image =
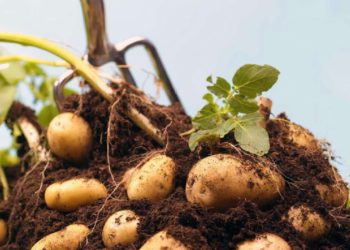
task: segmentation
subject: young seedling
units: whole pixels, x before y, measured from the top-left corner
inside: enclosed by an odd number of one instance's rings
[[[266,154],[269,150],[269,139],[268,134],[264,127],[258,124],[263,120],[263,116],[258,111],[259,108],[256,99],[261,93],[270,89],[278,79],[279,71],[273,67],[268,65],[261,65],[247,64],[238,69],[234,75],[231,83],[219,76],[215,79],[211,76],[207,77],[207,81],[212,84],[206,88],[210,91],[202,97],[207,103],[197,114],[192,120],[193,129],[186,134],[191,134],[189,140],[189,146],[191,150],[195,149],[199,142],[206,142],[210,145],[214,144],[229,133],[233,132],[236,140],[241,148],[249,152],[260,156]]]

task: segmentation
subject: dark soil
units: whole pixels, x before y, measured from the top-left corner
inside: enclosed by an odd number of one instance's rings
[[[194,163],[204,157],[217,152],[232,154],[254,162],[260,159],[240,151],[238,147],[232,147],[235,143],[232,135],[228,135],[213,149],[202,143],[194,153],[190,151],[187,144],[187,138],[182,138],[179,134],[191,128],[191,121],[178,104],[167,107],[145,102],[143,94],[126,85],[116,91],[116,102],[113,107],[99,95],[94,92],[87,93],[82,96],[69,96],[64,105],[65,111],[74,111],[88,121],[93,131],[94,141],[93,150],[87,163],[76,165],[56,159],[52,159],[30,167],[30,173],[18,179],[9,201],[2,204],[1,216],[8,221],[10,232],[8,244],[0,249],[29,249],[33,244],[46,235],[59,230],[72,223],[82,223],[94,230],[80,249],[104,249],[101,234],[103,226],[109,215],[121,209],[131,209],[142,218],[139,227],[139,240],[133,245],[114,249],[137,249],[151,236],[164,229],[191,249],[214,249],[218,250],[233,249],[242,241],[254,238],[258,233],[271,232],[283,237],[295,249],[350,249],[350,212],[342,208],[331,208],[323,202],[314,187],[318,183],[331,183],[335,181],[331,172],[332,166],[328,156],[320,150],[316,152],[297,147],[286,136],[287,129],[284,123],[270,121],[267,126],[271,139],[271,151],[263,159],[273,161],[286,179],[286,187],[280,198],[268,207],[261,209],[250,201],[242,200],[237,207],[221,212],[214,211],[187,202],[184,191],[187,175]],[[106,185],[110,193],[115,189],[108,170],[107,157],[107,129],[110,120],[109,156],[112,170],[116,181],[120,182],[125,171],[141,162],[146,157],[155,152],[162,151],[175,160],[177,166],[176,187],[172,194],[161,202],[155,203],[146,200],[140,201],[128,201],[124,187],[117,189],[108,201],[101,200],[69,213],[60,212],[48,209],[43,198],[44,191],[49,184],[78,176],[91,177],[98,179]],[[283,218],[290,207],[299,204],[306,204],[324,216],[331,224],[331,231],[319,241],[311,243],[305,242]],[[131,104],[147,116],[167,137],[167,144],[164,149],[146,135],[127,118],[125,111]],[[283,114],[280,119],[288,119]]]

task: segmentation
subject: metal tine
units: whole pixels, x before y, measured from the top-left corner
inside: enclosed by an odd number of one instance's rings
[[[64,92],[64,88],[66,84],[72,80],[75,76],[75,71],[76,70],[70,69],[60,76],[54,85],[54,99],[58,109],[61,112],[63,109]]]

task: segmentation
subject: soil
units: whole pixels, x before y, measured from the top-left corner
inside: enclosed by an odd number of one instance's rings
[[[46,235],[59,230],[72,223],[82,223],[88,226],[92,231],[80,249],[104,249],[101,235],[104,224],[110,215],[121,209],[130,209],[140,216],[139,240],[134,245],[114,247],[116,249],[138,249],[151,236],[164,229],[191,249],[233,249],[242,241],[253,238],[258,234],[266,232],[275,233],[284,239],[295,249],[350,249],[350,212],[344,208],[333,208],[324,203],[315,189],[317,183],[334,183],[333,168],[330,157],[322,150],[314,151],[298,147],[288,139],[286,123],[270,120],[267,125],[271,143],[270,152],[261,159],[241,151],[236,145],[232,135],[227,136],[213,148],[203,143],[193,152],[189,151],[187,137],[178,136],[191,128],[191,119],[185,114],[180,105],[162,106],[147,101],[142,93],[127,84],[116,91],[115,102],[112,106],[95,92],[91,91],[80,96],[74,95],[66,98],[63,110],[75,112],[87,120],[93,130],[94,144],[89,160],[85,163],[77,165],[54,158],[31,166],[27,172],[18,179],[14,187],[9,201],[1,204],[0,217],[8,221],[9,231],[9,242],[0,249],[29,249],[36,242]],[[271,160],[286,179],[286,187],[280,198],[268,207],[260,208],[250,201],[242,200],[236,207],[220,212],[187,203],[184,190],[187,176],[192,166],[199,160],[207,156],[218,152],[227,153],[241,157],[248,161]],[[169,197],[159,202],[142,201],[129,201],[122,185],[116,189],[108,170],[108,155],[112,171],[116,182],[120,182],[125,171],[135,166],[151,155],[161,151],[176,161],[177,171],[175,189]],[[93,177],[104,183],[112,195],[108,200],[100,200],[69,213],[55,211],[47,208],[43,197],[46,187],[54,182],[69,179],[75,177]],[[292,227],[282,218],[292,205],[306,204],[321,214],[331,225],[330,232],[320,240],[311,243],[304,241]],[[125,112],[129,106],[135,107],[145,115],[166,135],[167,143],[165,147],[161,147],[128,119]],[[283,114],[278,117],[288,122],[288,117]]]

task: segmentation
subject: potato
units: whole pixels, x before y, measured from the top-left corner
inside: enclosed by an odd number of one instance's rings
[[[255,239],[246,241],[242,243],[237,246],[237,250],[290,250],[292,249],[286,241],[280,237],[274,234],[270,233],[265,233],[256,237]]]
[[[316,240],[322,237],[328,233],[330,226],[320,214],[305,205],[300,205],[298,206],[294,206],[289,209],[287,217],[288,222],[292,225],[295,229],[305,240],[312,241]]]
[[[315,187],[316,189],[319,193],[324,202],[329,205],[335,207],[342,207],[346,205],[349,195],[349,191],[347,187],[343,181],[341,177],[337,171],[332,171],[332,175],[334,173],[335,180],[335,184],[317,184]]]
[[[6,242],[7,238],[7,223],[2,219],[0,219],[0,246],[4,244]]]
[[[127,171],[124,177],[125,185],[129,199],[132,200],[148,199],[152,201],[159,201],[165,198],[170,194],[174,187],[175,171],[175,162],[171,158],[164,155],[157,155],[153,157],[140,167]]]
[[[254,165],[250,163],[246,163],[239,159],[231,155],[225,154],[217,154],[205,158],[196,163],[191,170],[188,177],[186,185],[186,196],[188,201],[192,203],[198,203],[203,206],[210,207],[217,209],[227,209],[236,206],[240,199],[246,199],[252,201],[261,206],[271,203],[271,201],[278,197],[283,190],[285,185],[284,180],[280,174],[276,172],[272,163],[266,160]]]
[[[72,113],[66,112],[68,113],[62,113],[56,116],[50,123],[47,132],[47,137],[50,148],[54,154],[63,159],[68,161],[75,162],[81,162],[87,159],[92,147],[92,131],[88,123],[84,119],[79,116]]]
[[[102,236],[103,242],[106,247],[111,248],[117,245],[125,245],[134,243],[138,238],[138,234],[137,230],[139,222],[139,218],[133,211],[129,210],[123,210],[115,213],[108,218],[103,228]]]
[[[46,236],[36,243],[31,249],[32,250],[76,250],[85,239],[90,232],[89,228],[84,225],[80,224],[72,224],[59,231],[50,234]]]
[[[140,249],[141,250],[164,250],[162,249],[171,250],[190,250],[186,246],[177,240],[175,239],[165,231],[160,231],[149,239],[146,242]]]
[[[105,198],[107,195],[107,189],[102,183],[95,179],[79,178],[75,178],[62,182],[58,182],[54,183],[47,187],[45,194],[45,201],[48,207],[52,209],[67,212],[73,211],[80,207],[91,203],[99,199]]]

